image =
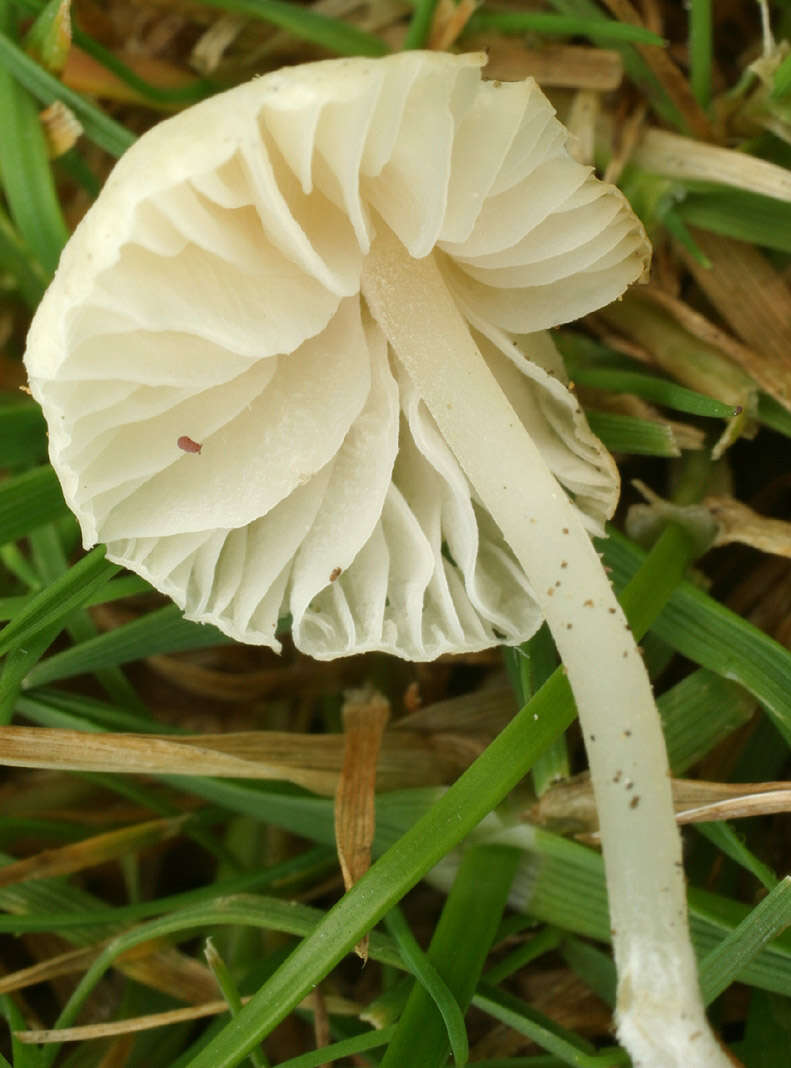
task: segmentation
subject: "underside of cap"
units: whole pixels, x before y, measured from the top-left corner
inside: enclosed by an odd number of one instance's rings
[[[546,330],[614,300],[645,268],[649,249],[641,226],[618,191],[597,181],[565,151],[566,133],[535,83],[482,83],[479,57],[411,51],[382,60],[342,59],[278,71],[211,99],[155,127],[123,158],[72,239],[30,331],[26,360],[32,389],[48,417],[51,459],[88,545],[106,541],[109,557],[139,573],[175,600],[190,618],[214,623],[235,639],[277,647],[277,621],[290,615],[297,646],[320,659],[375,649],[418,660],[527,639],[541,621],[527,578],[470,485],[360,294],[360,274],[378,223],[388,225],[412,257],[433,256],[484,357],[555,475],[596,529],[615,507],[618,488],[616,466],[586,424]]]

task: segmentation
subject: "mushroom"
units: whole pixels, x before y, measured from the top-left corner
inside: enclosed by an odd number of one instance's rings
[[[626,200],[568,155],[565,131],[533,80],[508,84],[481,81],[482,56],[410,52],[381,59],[340,59],[277,71],[208,100],[152,129],[123,157],[72,239],[30,331],[26,360],[32,389],[48,417],[51,459],[88,546],[103,540],[109,558],[132,569],[173,598],[191,619],[211,622],[238,640],[277,648],[277,620],[288,613],[296,646],[319,659],[376,649],[413,659],[524,641],[547,618],[577,701],[599,809],[619,979],[618,1035],[638,1065],[665,1068],[727,1064],[705,1020],[688,933],[679,837],[674,821],[663,739],[647,673],[590,538],[614,508],[619,485],[613,462],[589,430],[547,330],[612,301],[646,270],[650,247]]]

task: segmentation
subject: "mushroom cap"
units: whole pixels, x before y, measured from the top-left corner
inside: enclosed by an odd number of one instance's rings
[[[26,359],[31,388],[48,419],[51,460],[88,546],[105,541],[109,558],[137,572],[176,601],[190,619],[213,623],[236,640],[278,648],[277,620],[290,614],[295,645],[321,659],[376,649],[419,660],[526,640],[542,622],[527,577],[476,495],[359,293],[362,264],[382,219],[414,258],[434,255],[483,355],[555,475],[596,530],[617,503],[618,475],[612,460],[585,423],[547,329],[609,303],[645,270],[650,251],[644,232],[623,196],[568,155],[565,130],[535,82],[482,82],[483,56],[409,52],[381,59],[341,58],[276,71],[199,104],[151,129],[123,156],[68,245],[30,330]]]

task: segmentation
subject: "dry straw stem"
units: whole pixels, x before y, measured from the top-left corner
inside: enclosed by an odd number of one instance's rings
[[[715,346],[693,335],[654,300],[643,298],[642,291],[635,290],[627,294],[622,301],[612,304],[597,314],[597,318],[615,328],[650,354],[656,364],[684,385],[733,406],[750,410],[755,405],[755,382],[740,369]]]
[[[764,256],[750,245],[700,230],[693,230],[693,237],[698,246],[711,263],[711,269],[705,268],[683,249],[679,251],[697,283],[728,324],[752,351],[752,359],[744,368],[766,391],[787,408],[791,408],[791,293],[787,284]]]
[[[345,743],[343,735],[315,735],[286,732],[246,732],[184,736],[110,733],[93,734],[57,728],[0,727],[0,763],[10,766],[146,774],[175,774],[287,780],[326,796],[334,795],[343,761]],[[424,733],[402,730],[386,733],[377,771],[378,790],[420,785],[435,785],[451,781],[469,762],[470,745],[455,749]],[[472,746],[473,759],[485,745],[486,738]],[[457,751],[467,754],[461,765],[453,753]]]
[[[40,1044],[94,1040],[146,1031],[173,1024],[187,1022],[220,1014],[228,1010],[228,1003],[221,998],[190,1007],[133,1017],[113,1022],[78,1026],[60,1029],[46,1029],[18,1031],[13,1034],[19,1041],[29,1044]],[[361,1008],[358,1004],[334,995],[323,995],[323,1002],[327,1012],[335,1016],[356,1016]],[[297,1007],[302,1010],[314,1012],[316,1008],[314,996],[310,995]],[[244,1005],[251,998],[242,996],[241,1001]]]
[[[791,811],[791,782],[740,783],[736,784],[684,779],[672,779],[673,802],[678,825],[753,817]],[[579,833],[598,836],[598,819],[590,778],[586,772],[572,781],[552,786],[526,814],[528,821],[541,825],[573,824]]]
[[[216,993],[216,983],[208,968],[173,947],[162,948],[151,941],[137,946],[115,959],[113,966],[132,979],[181,1000],[199,1004],[212,998]],[[0,994],[6,994],[61,977],[86,972],[108,942],[102,942],[61,953],[36,964],[0,977]]]
[[[716,325],[694,308],[658,285],[650,284],[641,289],[640,296],[664,309],[683,329],[703,343],[717,349],[734,364],[741,369],[763,389],[779,400],[777,367],[774,361],[765,359],[760,353],[739,341]],[[783,389],[791,389],[791,377],[785,387],[781,376],[780,385]]]
[[[623,64],[619,54],[611,50],[569,45],[551,45],[538,49],[530,48],[517,40],[481,33],[465,37],[465,46],[477,50],[486,50],[488,58],[487,78],[504,81],[517,81],[532,76],[542,87],[553,88],[584,89],[601,92],[609,92],[619,88],[623,79]]]
[[[734,498],[726,496],[707,496],[703,503],[708,509],[718,526],[714,545],[719,546],[736,542],[750,546],[764,552],[791,558],[791,522],[763,516]]]

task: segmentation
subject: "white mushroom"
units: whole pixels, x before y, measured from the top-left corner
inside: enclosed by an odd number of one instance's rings
[[[647,265],[649,244],[624,198],[568,156],[565,132],[535,83],[482,83],[482,57],[410,52],[380,60],[335,60],[279,71],[206,101],[151,130],[122,159],[70,243],[31,330],[26,358],[32,389],[48,417],[51,459],[88,545],[106,541],[108,557],[143,575],[197,620],[210,621],[238,640],[277,647],[277,619],[289,613],[296,646],[321,659],[375,648],[413,659],[523,641],[547,618],[568,671],[588,746],[600,813],[619,977],[619,1036],[641,1068],[727,1064],[704,1019],[687,931],[684,886],[662,739],[647,673],[589,538],[616,504],[618,472],[584,421],[547,330],[616,299]]]

